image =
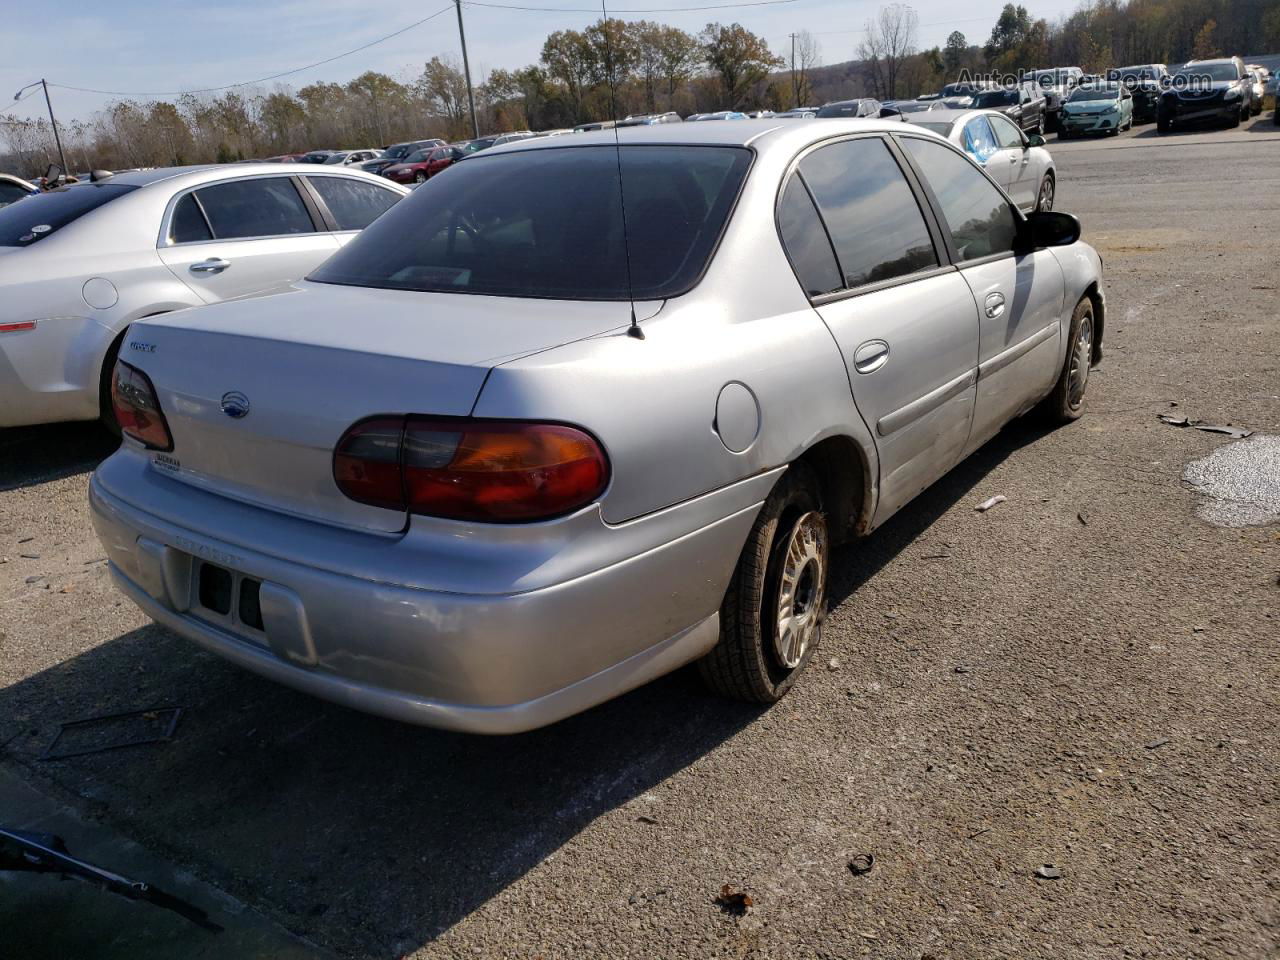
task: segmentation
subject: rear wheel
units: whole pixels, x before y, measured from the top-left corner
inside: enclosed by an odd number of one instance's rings
[[[426,173],[423,171],[417,171],[414,176],[414,181],[417,183],[423,183],[428,179]]]
[[[1078,304],[1072,316],[1069,334],[1069,346],[1060,376],[1052,391],[1040,405],[1040,412],[1050,423],[1061,424],[1078,419],[1085,410],[1085,392],[1092,362],[1094,335],[1094,310],[1092,301],[1087,295]]]
[[[1046,130],[1045,116],[1042,112],[1038,118],[1034,132],[1042,136]]]
[[[712,690],[724,696],[760,703],[775,703],[790,689],[817,649],[826,615],[829,539],[816,476],[804,463],[791,464],[766,501],[748,537],[721,607],[721,630],[718,644],[699,663],[700,674]]]
[[[121,429],[115,414],[111,391],[114,370],[123,340],[128,330],[127,326],[117,337],[106,353],[100,373],[99,398],[100,415],[99,420],[109,433],[117,437],[121,437]]]

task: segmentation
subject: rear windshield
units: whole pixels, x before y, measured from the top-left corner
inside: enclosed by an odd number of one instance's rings
[[[1068,102],[1111,100],[1117,99],[1119,92],[1117,88],[1077,87],[1068,99]]]
[[[946,137],[949,136],[952,125],[952,122],[934,122],[912,121],[913,124]]]
[[[28,246],[68,225],[90,211],[137,188],[131,185],[98,183],[66,186],[31,197],[19,204],[13,204],[0,208],[0,246]]]
[[[320,282],[395,289],[580,300],[662,299],[684,293],[697,282],[717,244],[751,162],[751,151],[737,147],[655,146],[621,147],[622,192],[619,188],[619,154],[614,146],[553,148],[487,155],[450,168],[447,175],[433,178],[385,214],[309,277]],[[624,244],[622,205],[624,195],[627,231]]]
[[[985,91],[977,94],[974,98],[974,107],[985,108],[1013,104],[1017,104],[1019,100],[1018,92],[1013,90],[1001,90],[997,91]]]

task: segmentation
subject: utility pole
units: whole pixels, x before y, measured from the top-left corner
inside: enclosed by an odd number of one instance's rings
[[[797,80],[795,69],[795,53],[796,33],[790,33],[791,45],[791,75],[793,99],[793,107],[799,108],[799,104]]]
[[[476,113],[473,90],[468,58],[462,12],[461,0],[454,0],[456,8],[467,89],[469,107],[474,138],[479,139],[478,119]]]
[[[60,135],[52,107],[46,80],[42,78],[38,83],[42,86],[60,160],[61,165],[64,175],[70,173],[61,142]],[[14,102],[18,101],[25,91],[36,85],[35,81],[19,90],[14,96]]]

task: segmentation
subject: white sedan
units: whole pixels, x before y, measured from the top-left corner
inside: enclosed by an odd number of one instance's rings
[[[996,182],[1024,212],[1052,210],[1056,188],[1056,169],[1043,137],[1037,134],[1027,134],[1001,113],[991,110],[931,110],[927,112],[904,115],[905,120],[940,134],[966,151]]]
[[[128,325],[139,318],[256,293],[306,275],[408,192],[383,178],[345,168],[307,168],[305,173],[275,164],[156,169],[123,173],[42,193],[0,209],[0,427],[101,418],[114,429],[109,378]]]

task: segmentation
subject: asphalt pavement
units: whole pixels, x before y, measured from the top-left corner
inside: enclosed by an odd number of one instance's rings
[[[110,446],[88,425],[0,432],[0,766],[0,809],[15,817],[15,791],[77,822],[96,851],[131,850],[225,919],[233,941],[346,957],[850,957],[1265,958],[1280,952],[1280,527],[1266,510],[1249,525],[1220,525],[1184,472],[1193,461],[1280,435],[1280,132],[1269,112],[1239,129],[1157,136],[1151,125],[1103,142],[1049,143],[1059,170],[1058,209],[1076,213],[1105,261],[1108,312],[1104,361],[1090,381],[1087,415],[1057,431],[1016,422],[871,537],[834,556],[833,610],[814,669],[769,711],[711,698],[687,670],[546,730],[497,740],[412,728],[322,703],[242,672],[151,624],[111,589],[86,513],[87,473]],[[0,930],[47,930],[9,947],[20,957],[63,956],[55,931],[75,928],[79,955],[194,956],[143,930],[136,905],[41,894],[40,881],[12,875],[0,883]],[[185,710],[173,740],[59,761],[38,760],[65,720],[170,705]],[[1246,441],[1160,421],[1160,414],[1254,430]],[[716,903],[725,883],[751,897],[742,911]],[[1233,471],[1271,463],[1275,458],[1229,455]],[[998,493],[1007,500],[983,514],[973,506]]]

